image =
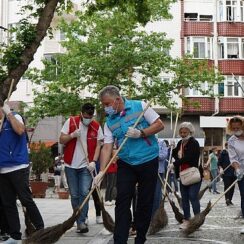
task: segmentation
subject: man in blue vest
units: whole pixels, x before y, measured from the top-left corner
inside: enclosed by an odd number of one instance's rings
[[[159,148],[155,134],[162,130],[164,126],[157,113],[152,108],[148,108],[136,128],[132,128],[137,119],[147,105],[143,101],[127,100],[121,96],[118,88],[114,86],[107,86],[100,91],[99,97],[107,115],[107,119],[104,128],[104,145],[100,156],[101,170],[94,180],[95,185],[99,184],[104,175],[104,170],[111,157],[114,140],[117,139],[118,147],[122,143],[126,136],[129,138],[118,154],[117,193],[115,212],[115,221],[114,244],[126,244],[128,239],[129,230],[131,221],[131,215],[130,208],[136,185],[138,182],[138,201],[135,219],[135,225],[137,233],[135,240],[135,244],[143,244],[146,240],[146,234],[150,223],[151,217],[154,193],[157,180]]]
[[[18,114],[12,113],[8,105],[6,103],[2,106],[0,106],[0,119],[2,124],[2,128],[0,132],[0,195],[8,224],[10,238],[3,243],[16,244],[21,242],[20,222],[16,202],[17,196],[21,203],[27,210],[31,221],[37,230],[45,227],[44,226],[43,220],[37,207],[32,198],[31,192],[29,188],[29,163],[27,145],[26,132],[22,117]]]

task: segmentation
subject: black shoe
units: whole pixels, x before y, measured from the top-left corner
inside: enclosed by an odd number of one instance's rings
[[[230,200],[230,205],[235,205],[231,202]]]
[[[220,192],[216,191],[213,192],[216,194],[220,194]]]
[[[5,241],[11,237],[6,233],[1,233],[0,235],[0,239],[1,241]]]
[[[226,200],[226,205],[229,206],[231,205],[231,203],[229,199]]]

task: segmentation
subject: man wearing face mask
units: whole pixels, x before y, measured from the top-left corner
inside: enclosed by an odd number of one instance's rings
[[[99,157],[101,147],[101,143],[103,139],[103,133],[101,127],[98,122],[93,119],[95,108],[91,103],[85,103],[81,108],[81,114],[78,116],[71,116],[65,123],[61,131],[60,142],[65,145],[64,150],[65,173],[66,175],[71,197],[71,202],[73,209],[77,208],[83,201],[87,195],[91,186],[92,178],[91,174],[95,171],[96,163]],[[77,232],[82,233],[89,232],[86,220],[88,209],[88,203],[86,203],[82,210],[77,222]]]
[[[114,243],[117,244],[127,243],[129,233],[129,229],[131,225],[131,215],[130,208],[132,199],[134,195],[136,183],[138,186],[138,198],[135,216],[135,226],[137,233],[135,240],[135,244],[143,244],[146,240],[146,234],[150,223],[155,189],[157,180],[159,147],[155,134],[162,130],[164,126],[157,113],[150,107],[146,110],[144,115],[137,126],[133,128],[135,122],[146,106],[145,102],[134,100],[128,100],[121,96],[118,88],[114,86],[107,86],[100,91],[99,97],[108,116],[104,128],[104,145],[100,156],[101,169],[100,173],[95,177],[94,182],[95,185],[99,184],[104,175],[104,170],[111,157],[114,142],[116,139],[119,147],[127,136],[128,139],[118,154],[117,169],[117,192],[115,212],[115,220]]]

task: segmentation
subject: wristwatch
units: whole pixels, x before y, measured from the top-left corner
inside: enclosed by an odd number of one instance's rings
[[[146,137],[146,135],[144,131],[142,130],[144,129],[140,129],[141,135],[142,138]]]

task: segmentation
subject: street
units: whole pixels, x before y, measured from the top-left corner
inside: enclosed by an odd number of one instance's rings
[[[183,244],[197,243],[201,244],[208,243],[231,244],[229,243],[244,244],[244,235],[239,234],[241,228],[244,227],[244,220],[236,220],[234,219],[240,211],[240,199],[238,186],[236,186],[233,202],[234,206],[226,206],[224,198],[221,199],[214,207],[206,217],[204,225],[199,230],[187,237],[185,237],[179,229],[179,226],[174,217],[174,215],[168,202],[166,202],[165,207],[169,220],[168,226],[155,235],[147,237],[147,244],[154,244],[165,243],[170,244],[185,243]],[[113,244],[112,235],[104,229],[103,225],[95,223],[95,213],[93,205],[93,200],[90,200],[89,223],[89,232],[86,234],[80,234],[76,233],[76,228],[75,226],[64,234],[65,235],[56,243],[63,244]],[[65,200],[59,199],[53,194],[49,193],[45,199],[35,199],[44,219],[46,226],[52,226],[56,224],[61,223],[66,220],[70,216],[72,212],[70,200]],[[206,205],[210,199],[213,203],[220,195],[213,194],[207,191],[201,201],[201,210],[205,209]],[[114,205],[112,206],[105,206],[106,210],[114,217]],[[21,219],[23,232],[25,227],[24,225],[22,210],[19,208]],[[218,190],[223,193],[223,184],[221,181],[218,185]],[[132,238],[129,238],[128,244],[134,243]],[[207,183],[203,183],[202,188],[205,184]]]

